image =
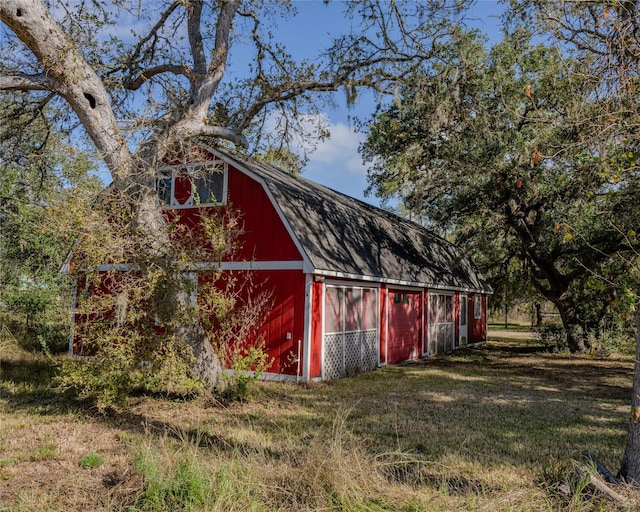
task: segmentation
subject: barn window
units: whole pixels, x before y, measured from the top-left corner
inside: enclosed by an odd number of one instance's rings
[[[209,206],[224,204],[226,199],[227,179],[227,164],[219,160],[209,162],[172,166],[161,169],[160,174],[156,181],[156,189],[161,203],[167,207],[178,208]]]
[[[405,293],[395,293],[394,296],[394,304],[403,304],[408,305],[409,303],[409,294]]]
[[[474,298],[474,319],[480,319],[482,316],[482,297],[479,295],[475,295]]]

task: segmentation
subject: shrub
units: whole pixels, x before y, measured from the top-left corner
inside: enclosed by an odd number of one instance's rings
[[[235,401],[246,401],[249,397],[252,386],[271,365],[273,360],[264,349],[264,343],[257,346],[253,346],[241,348],[233,351],[228,360],[230,360],[230,366],[231,372],[224,374],[220,388],[221,394],[226,400]]]

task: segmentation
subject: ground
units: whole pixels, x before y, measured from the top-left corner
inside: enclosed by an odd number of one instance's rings
[[[592,490],[575,472],[583,464],[582,450],[594,451],[614,472],[619,464],[624,446],[632,379],[632,358],[617,355],[604,358],[549,353],[526,332],[494,331],[486,345],[427,360],[379,370],[332,383],[306,385],[259,383],[250,402],[223,405],[208,397],[185,401],[170,397],[133,396],[125,407],[102,415],[88,403],[61,396],[45,384],[53,369],[45,357],[13,347],[0,347],[0,511],[173,510],[612,510],[625,508]],[[619,490],[631,499],[638,499],[630,489]],[[99,463],[87,464],[88,456],[97,456]]]

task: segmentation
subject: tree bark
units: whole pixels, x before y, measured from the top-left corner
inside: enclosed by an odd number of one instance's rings
[[[212,94],[224,73],[224,60],[228,51],[228,39],[234,14],[240,5],[238,0],[225,3],[218,25],[213,72],[202,77],[197,88],[197,100],[186,116],[171,129],[169,134],[147,142],[134,157],[129,150],[116,120],[109,97],[103,83],[81,53],[50,15],[44,3],[38,0],[5,0],[0,3],[0,20],[7,25],[34,54],[45,70],[46,80],[25,78],[19,85],[25,89],[51,90],[64,98],[75,112],[107,165],[122,203],[132,215],[131,236],[135,237],[137,250],[128,263],[137,263],[142,269],[161,266],[165,273],[163,307],[170,306],[163,316],[170,320],[183,319],[175,324],[173,331],[191,347],[195,360],[192,376],[205,382],[208,388],[214,389],[221,371],[220,362],[196,315],[178,315],[189,307],[189,293],[172,274],[179,271],[172,260],[172,243],[168,235],[160,204],[155,194],[154,170],[161,159],[165,148],[171,145],[171,140],[178,140],[202,132],[203,117]],[[212,134],[244,142],[235,132],[214,126]]]
[[[557,297],[553,301],[559,311],[566,334],[567,344],[572,353],[584,352],[586,348],[583,336],[579,335],[575,330],[583,331],[583,327],[575,307],[572,295],[568,289]]]
[[[636,337],[636,346],[632,395],[631,412],[629,421],[627,441],[620,469],[618,476],[628,482],[640,484],[640,308],[638,308],[637,314]],[[640,283],[638,286],[638,297],[640,297]]]
[[[141,263],[140,267],[143,274],[149,274],[159,267],[162,269],[162,275],[156,285],[152,306],[163,324],[177,337],[182,340],[191,348],[194,358],[191,374],[194,379],[201,380],[210,391],[214,390],[219,382],[219,378],[222,373],[222,366],[218,356],[199,318],[194,304],[191,304],[191,292],[189,284],[182,277],[182,270],[173,251],[172,243],[167,230],[166,222],[159,207],[155,189],[147,189],[137,205],[137,213],[132,231],[137,238],[138,253]],[[149,277],[148,282],[153,281]]]

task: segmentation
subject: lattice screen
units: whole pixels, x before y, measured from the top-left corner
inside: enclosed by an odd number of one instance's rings
[[[330,380],[336,379],[344,376],[343,345],[343,336],[342,332],[337,334],[329,334],[324,336],[324,378]]]

